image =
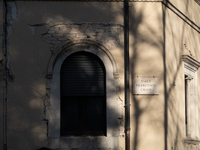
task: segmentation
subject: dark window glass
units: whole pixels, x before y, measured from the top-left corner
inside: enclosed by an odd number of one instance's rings
[[[60,74],[61,96],[61,136],[76,135],[74,136],[85,135],[106,135],[106,106],[105,83],[105,68],[101,60],[96,56],[90,53],[86,52],[78,52],[71,55],[64,61],[62,65]]]

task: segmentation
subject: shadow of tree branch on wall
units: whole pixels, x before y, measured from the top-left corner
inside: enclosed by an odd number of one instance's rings
[[[50,57],[54,54],[54,50],[65,44],[65,42],[71,42],[70,37],[77,39],[85,38],[95,40],[106,45],[110,52],[116,60],[119,70],[119,75],[123,77],[124,71],[124,61],[122,57],[124,54],[123,48],[122,31],[118,31],[118,27],[116,34],[110,34],[110,39],[105,39],[107,31],[114,33],[116,28],[112,28],[106,29],[106,26],[118,24],[121,28],[123,23],[123,2],[113,3],[107,3],[89,2],[85,3],[75,2],[63,2],[15,1],[17,8],[20,13],[19,18],[12,26],[13,31],[10,37],[10,42],[11,64],[16,80],[13,85],[9,85],[9,109],[8,113],[9,141],[9,148],[14,149],[17,147],[22,150],[24,147],[35,148],[46,146],[47,139],[46,126],[41,120],[44,119],[44,99],[46,84],[46,71]],[[159,96],[133,95],[131,94],[132,111],[131,116],[132,125],[131,136],[132,149],[137,150],[144,146],[146,141],[152,141],[152,145],[160,142],[157,141],[163,141],[165,150],[169,149],[170,142],[181,137],[183,132],[181,123],[185,120],[181,117],[182,109],[179,104],[185,103],[177,100],[184,98],[175,94],[180,92],[171,84],[176,81],[182,82],[182,53],[184,49],[183,45],[186,40],[186,25],[169,19],[172,14],[163,7],[162,11],[155,9],[153,13],[159,15],[152,18],[156,19],[152,21],[147,17],[152,17],[147,9],[153,7],[157,6],[161,7],[161,3],[142,3],[132,2],[130,9],[130,62],[131,78],[138,76],[157,76],[160,80],[160,95]],[[73,30],[73,34],[67,34],[67,40],[62,40],[58,42],[58,38],[64,38],[60,32],[57,36],[49,35],[52,39],[46,43],[43,37],[54,24],[80,26],[81,21],[83,29],[85,24],[90,24],[91,30],[98,30],[98,33],[94,32],[90,35],[86,34],[86,28],[83,30]],[[116,103],[123,101],[123,93],[126,89],[120,84],[121,92],[116,97]],[[149,135],[155,134],[157,139],[150,139]],[[157,136],[158,132],[164,132],[164,137]],[[175,150],[178,146],[177,139],[173,145]],[[161,26],[151,23],[155,21],[160,22]],[[123,117],[119,118],[115,118],[123,122]],[[116,112],[117,111],[109,107],[110,111]],[[164,102],[160,96],[163,94],[164,96]],[[195,56],[198,56],[199,52],[195,52]],[[177,87],[182,88],[182,83]],[[123,84],[123,78],[119,79]],[[110,42],[106,43],[106,40],[110,40]],[[91,138],[89,142],[94,142]],[[24,141],[24,145],[19,141]],[[30,27],[32,24],[38,24]],[[171,120],[169,122],[169,115]],[[189,9],[186,4],[187,10]]]
[[[130,49],[131,54],[130,59],[131,59],[130,64],[131,74],[132,74],[131,78],[138,77],[136,76],[143,77],[150,77],[157,76],[162,84],[163,79],[163,74],[162,70],[157,69],[157,64],[155,64],[157,57],[162,58],[162,46],[163,44],[162,35],[157,32],[158,29],[162,31],[162,27],[159,27],[159,29],[153,28],[151,21],[147,22],[146,14],[145,9],[149,7],[144,5],[142,8],[134,10],[132,6],[130,17],[132,19],[130,26],[132,28],[130,32],[130,36],[132,37],[133,42],[131,42]],[[133,116],[131,116],[134,124],[131,128],[132,128],[133,145],[133,150],[151,148],[151,144],[149,144],[154,142],[153,138],[150,141],[149,136],[152,134],[149,130],[155,130],[156,126],[160,129],[160,128],[164,128],[162,122],[162,115],[155,116],[156,108],[153,103],[154,103],[158,100],[159,96],[153,95],[132,95],[132,104]],[[155,14],[157,14],[158,20],[154,21],[162,21],[162,17],[159,17],[159,11],[155,11]],[[153,68],[157,70],[157,73],[154,72]],[[162,112],[157,111],[157,115]],[[149,143],[143,141],[148,141],[149,139]],[[146,148],[145,145],[149,145]],[[149,45],[147,46],[145,48],[145,45]],[[147,67],[147,63],[148,65],[150,67]],[[148,51],[147,48],[148,47]]]

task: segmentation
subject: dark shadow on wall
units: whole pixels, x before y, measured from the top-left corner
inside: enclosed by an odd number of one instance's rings
[[[67,9],[58,2],[53,6],[47,6],[52,2],[48,1],[44,2],[40,1],[19,1],[11,2],[14,5],[20,13],[17,20],[13,21],[12,28],[12,32],[9,39],[11,58],[11,64],[16,80],[12,85],[9,85],[8,121],[8,149],[36,149],[43,146],[46,147],[47,140],[46,125],[44,121],[44,97],[46,94],[46,81],[45,77],[49,59],[53,53],[50,49],[48,44],[41,40],[42,34],[48,31],[49,27],[53,24],[60,23],[79,21],[90,22],[100,22],[106,23],[111,21],[115,22],[116,18],[122,15],[122,7],[113,8],[112,3],[106,3],[106,7],[98,7],[104,3],[86,3],[79,5],[66,2],[65,5],[70,9]],[[28,25],[34,23],[38,25],[30,29]],[[122,42],[118,46],[123,50]],[[97,142],[90,139],[90,143]],[[117,111],[110,108],[109,111]],[[46,24],[47,20],[51,23]],[[34,8],[34,12],[30,10]],[[103,16],[107,16],[105,20]],[[77,16],[74,18],[74,13]],[[108,11],[112,13],[107,14]],[[116,129],[116,126],[112,127]],[[91,11],[96,13],[91,13]]]
[[[19,16],[19,20],[16,20],[12,27],[14,32],[12,32],[9,44],[10,44],[11,64],[16,80],[13,84],[9,86],[8,120],[8,147],[15,149],[17,147],[23,149],[24,147],[41,147],[40,142],[45,146],[46,138],[41,138],[41,142],[34,133],[43,132],[46,137],[45,127],[41,129],[37,126],[41,126],[43,117],[44,104],[43,103],[46,87],[46,78],[45,80],[47,65],[49,59],[43,60],[46,57],[53,55],[49,48],[41,39],[41,34],[48,30],[48,25],[40,26],[34,28],[33,35],[27,25],[30,24],[49,21],[53,24],[59,22],[65,21],[72,22],[77,22],[81,21],[88,22],[100,22],[106,23],[111,21],[117,24],[123,15],[123,4],[119,7],[115,6],[111,3],[106,3],[106,7],[100,7],[102,3],[101,4],[88,2],[75,7],[69,2],[65,2],[66,6],[71,8],[67,9],[59,5],[60,1],[55,7],[47,8],[50,1],[43,2],[39,1],[32,2],[30,1],[21,1],[18,8],[20,12]],[[132,51],[132,55],[130,57],[130,69],[133,76],[137,75],[135,68],[137,67],[141,52],[138,46],[141,44],[148,44],[159,50],[160,55],[163,59],[163,72],[160,73],[159,77],[164,84],[164,93],[165,97],[164,104],[164,120],[163,124],[164,132],[164,137],[165,150],[169,149],[168,144],[168,133],[172,132],[168,125],[168,118],[169,106],[173,105],[169,97],[173,90],[173,85],[168,88],[167,81],[167,75],[171,70],[166,59],[166,37],[165,33],[167,29],[166,26],[166,7],[162,6],[162,17],[158,19],[163,23],[163,28],[158,29],[159,31],[163,31],[163,39],[157,35],[157,31],[144,23],[143,9],[136,11],[133,4],[131,8],[130,18],[132,19],[130,25],[131,28],[130,35],[134,38],[134,42],[130,44],[130,51]],[[131,96],[132,100],[132,108],[134,111],[133,116],[131,116],[134,123],[134,128],[131,129],[131,134],[133,146],[133,150],[138,150],[139,144],[142,144],[142,139],[139,139],[139,136],[141,117],[144,113],[150,112],[148,117],[151,117],[151,101],[156,96],[152,96],[143,108],[141,108],[141,97],[137,96]],[[173,112],[172,117],[173,122],[177,128],[174,139],[178,138],[179,131],[180,129],[177,123],[176,116],[178,112]],[[140,33],[139,29],[140,25],[144,25],[148,30],[153,39],[144,33]],[[178,77],[178,72],[181,67],[181,58],[178,60],[177,71],[173,76],[174,82]],[[29,3],[33,3],[33,7],[37,10],[33,13],[29,7]],[[173,27],[170,27],[172,34],[171,38],[176,40]],[[118,46],[121,50],[121,56],[124,55],[122,42]],[[118,59],[118,66],[122,67],[123,59]],[[171,52],[178,56],[181,54],[176,54],[176,48]],[[180,47],[183,51],[183,38],[182,39]],[[181,38],[184,34],[184,23],[183,25]],[[124,91],[123,86],[121,84],[121,90]],[[154,121],[160,121],[157,117]],[[151,72],[150,67],[147,73]],[[24,141],[24,146],[20,141]],[[176,144],[175,142],[174,148],[176,148]],[[75,13],[77,16],[73,17]],[[175,42],[173,46],[176,47]],[[105,20],[104,16],[107,16]],[[24,57],[25,54],[28,57]]]
[[[9,141],[8,146],[12,148],[20,147],[18,148],[29,147],[41,147],[35,143],[40,143],[36,138],[34,134],[30,132],[34,127],[33,123],[39,124],[38,123],[43,115],[39,112],[43,112],[43,107],[37,105],[39,100],[39,105],[43,105],[43,97],[45,93],[39,91],[44,89],[46,85],[45,73],[47,66],[48,60],[42,61],[45,55],[50,56],[50,50],[44,50],[40,43],[45,47],[40,38],[39,32],[44,30],[39,25],[33,31],[34,35],[32,35],[30,30],[26,24],[38,23],[36,21],[49,21],[53,24],[57,22],[62,22],[62,18],[67,20],[73,22],[74,20],[78,22],[79,20],[89,22],[96,20],[96,22],[104,22],[106,23],[112,21],[118,23],[118,17],[122,17],[123,7],[116,8],[112,6],[112,3],[106,3],[106,7],[100,7],[96,4],[90,3],[81,4],[81,6],[75,7],[72,6],[69,10],[63,7],[59,9],[48,10],[46,4],[41,2],[34,2],[34,6],[37,6],[37,10],[34,15],[27,6],[29,2],[24,2],[24,8],[22,2],[20,4],[20,13],[23,14],[22,22],[18,21],[13,25],[15,31],[12,36],[10,43],[12,45],[11,54],[12,59],[11,64],[15,69],[12,69],[17,81],[10,86],[12,97],[10,94],[9,107],[9,130],[10,128],[9,137]],[[162,47],[162,42],[160,37],[156,37],[157,41],[151,39],[144,34],[139,33],[139,25],[144,24],[143,10],[136,12],[132,6],[133,13],[129,14],[132,20],[130,25],[133,30],[129,34],[134,37],[135,41],[131,46],[134,53],[131,57],[131,71],[132,75],[136,74],[134,69],[137,64],[139,50],[138,45],[142,43],[147,43],[155,47]],[[138,97],[134,97],[133,100],[134,114],[133,119],[135,123],[135,128],[133,134],[132,134],[134,141],[131,141],[134,150],[138,150],[138,145],[142,143],[141,139],[139,139],[140,121],[141,115],[151,109],[147,103],[146,108],[140,108],[140,102]],[[146,25],[152,35],[157,31],[152,29]],[[122,42],[119,46],[121,49],[121,55],[124,55]],[[21,28],[19,28],[20,22],[24,28],[23,33]],[[78,16],[77,18],[73,18],[72,12]],[[123,58],[118,63],[118,65],[123,64]],[[22,146],[21,141],[22,139],[26,144]],[[30,103],[36,105],[35,107],[30,107]],[[108,20],[103,18],[108,15],[109,15]],[[36,86],[41,84],[41,90]],[[34,116],[29,115],[34,112],[36,112]],[[37,101],[32,101],[31,98],[37,99]],[[90,13],[95,10],[95,15]],[[66,1],[66,5],[70,5],[70,3]],[[14,97],[18,97],[17,101],[15,101]],[[17,140],[17,144],[11,144]],[[43,18],[37,19],[38,15]],[[121,84],[121,90],[124,91],[123,87]],[[64,15],[59,12],[65,12],[65,15]],[[21,38],[16,38],[19,34]],[[52,2],[46,2],[47,5]],[[24,135],[20,135],[20,133],[24,133]],[[30,36],[30,39],[25,37]],[[24,55],[28,56],[22,58]],[[23,44],[20,42],[23,41]],[[90,11],[86,10],[90,9]],[[31,19],[27,19],[31,17]]]
[[[53,149],[45,148],[47,147],[43,147],[39,149],[36,150],[51,150]]]

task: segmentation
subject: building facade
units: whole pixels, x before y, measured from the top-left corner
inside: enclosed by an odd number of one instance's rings
[[[14,1],[2,0],[0,4],[0,39],[1,43],[0,52],[0,120],[0,150],[35,150],[43,147],[54,150],[151,150],[200,150],[200,121],[199,117],[200,111],[200,74],[199,70],[200,64],[200,0],[130,0],[128,8],[124,6],[124,2],[119,0],[70,1],[64,0],[58,1],[48,0],[44,1],[38,0],[18,0]],[[129,26],[124,26],[128,15]],[[124,14],[125,9],[129,11],[129,15]],[[128,61],[125,56],[128,48]],[[126,124],[130,118],[130,127]],[[126,98],[130,100],[127,104]],[[128,40],[126,37],[128,32]],[[130,112],[126,111],[130,108]]]

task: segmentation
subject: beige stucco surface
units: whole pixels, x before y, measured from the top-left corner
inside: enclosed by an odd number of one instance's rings
[[[131,98],[131,149],[136,149],[140,150],[145,149],[151,150],[156,149],[164,149],[164,125],[163,127],[164,119],[164,110],[163,75],[163,51],[162,14],[162,7],[161,3],[135,3],[131,3],[130,16],[130,68],[131,72],[130,81],[131,88],[130,92]],[[155,77],[159,78],[159,95],[133,95],[132,92],[133,89],[132,84],[132,78],[137,77]]]
[[[191,20],[194,22],[199,26],[200,26],[199,13],[200,13],[199,6],[195,1],[196,0],[170,0],[171,3],[176,7],[185,15]]]
[[[174,14],[170,10],[166,9],[165,14],[166,14],[165,21],[165,48],[166,66],[166,70],[167,82],[166,82],[168,97],[167,99],[168,103],[168,132],[168,147],[172,147],[180,149],[183,149],[183,139],[186,139],[185,132],[185,117],[184,108],[185,110],[184,79],[183,65],[182,56],[184,54],[191,54],[196,60],[200,60],[199,54],[200,44],[200,37],[198,33],[182,20],[178,18],[178,16]],[[190,17],[197,23],[199,22],[195,18],[198,13],[199,15],[199,9],[197,3],[194,7],[193,5],[196,4],[192,1],[183,1],[186,3],[178,4],[177,2],[178,7],[182,8],[182,5],[189,7],[188,12],[189,10],[192,16],[193,13],[193,17]],[[198,88],[199,86],[199,70],[197,71],[198,77]],[[175,82],[177,86],[173,86],[173,82]],[[199,94],[198,97],[199,100]]]
[[[185,137],[185,126],[184,122],[185,116],[184,111],[185,107],[184,96],[184,75],[182,57],[183,54],[191,55],[198,61],[200,61],[200,34],[160,2],[130,2],[130,50],[130,91],[131,111],[130,115],[131,127],[131,131],[130,140],[131,150],[151,150],[184,149],[183,140]],[[8,150],[37,149],[43,147],[48,146],[47,135],[47,127],[45,121],[44,108],[44,104],[46,93],[47,80],[46,79],[48,63],[52,55],[51,45],[43,39],[43,35],[47,33],[52,25],[69,23],[98,23],[123,24],[123,2],[95,2],[31,1],[18,1],[14,2],[9,2],[12,9],[9,32],[9,43],[8,48],[11,60],[10,65],[15,79],[13,83],[8,85]],[[155,77],[159,78],[159,95],[133,95],[132,78],[137,77]],[[116,46],[109,49],[117,64],[119,71],[119,78],[120,87],[116,97],[124,103],[124,62],[123,31],[119,36],[119,40]],[[200,25],[199,14],[200,10],[198,5],[192,0],[170,0],[171,3],[198,25]],[[2,1],[0,1],[0,41],[3,34],[3,16]],[[121,135],[119,138],[119,148],[125,149],[125,138]],[[3,89],[0,92],[0,103],[3,104]],[[3,108],[0,104],[0,119],[2,120],[3,112]],[[0,135],[3,131],[3,124],[0,120]],[[200,85],[200,73],[198,70],[198,88]],[[2,89],[4,83],[0,81],[0,88]],[[2,136],[0,136],[0,146],[3,141]],[[122,119],[124,119],[124,106]],[[60,47],[66,43],[60,43]],[[198,100],[200,95],[198,92]]]
[[[42,40],[42,34],[46,33],[49,27],[48,26],[28,26],[31,24],[46,23],[53,24],[59,22],[65,23],[74,22],[98,22],[105,23],[112,22],[118,24],[123,24],[122,3],[86,3],[64,2],[34,2],[21,1],[12,3],[17,7],[16,15],[18,16],[13,20],[12,29],[12,33],[9,38],[9,49],[11,56],[11,64],[12,71],[15,77],[15,82],[9,86],[9,93],[8,114],[8,140],[9,150],[22,149],[34,149],[47,146],[46,135],[47,130],[45,122],[41,120],[44,119],[44,108],[43,99],[46,93],[46,78],[48,63],[50,59],[51,55],[49,44]],[[111,53],[112,53],[118,63],[119,71],[123,81],[123,51],[122,44],[123,40],[121,42],[117,48],[112,49]],[[123,39],[123,37],[119,38]]]

